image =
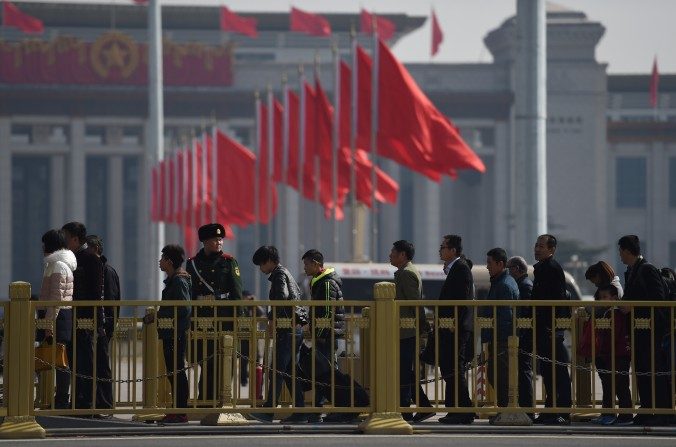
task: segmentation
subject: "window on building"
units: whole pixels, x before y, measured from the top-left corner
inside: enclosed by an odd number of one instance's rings
[[[105,126],[97,125],[86,125],[85,128],[85,143],[88,144],[100,145],[104,144],[105,140],[106,129]]]
[[[123,128],[122,143],[132,145],[138,145],[142,144],[143,140],[143,127],[139,126],[125,126]]]
[[[27,144],[32,143],[32,126],[29,124],[11,124],[11,143],[23,143]]]
[[[670,157],[669,160],[669,206],[672,208],[676,208],[676,157]]]
[[[616,160],[616,186],[615,190],[616,194],[616,204],[617,208],[645,208],[646,204],[647,188],[646,157],[618,157]]]
[[[672,269],[676,269],[676,241],[671,241],[669,247],[669,265]]]

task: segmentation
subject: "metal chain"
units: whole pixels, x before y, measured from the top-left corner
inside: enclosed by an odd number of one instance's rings
[[[631,376],[633,373],[637,376],[645,376],[649,377],[656,376],[671,376],[672,372],[658,372],[654,373],[650,372],[637,372],[635,371],[631,372],[615,371],[584,366],[580,365],[576,365],[574,369],[591,372],[595,370],[600,373],[607,374],[616,374],[626,376]],[[572,363],[558,361],[520,349],[519,350],[520,353],[535,357],[537,359],[549,363],[553,363],[558,366],[571,367],[572,369]]]

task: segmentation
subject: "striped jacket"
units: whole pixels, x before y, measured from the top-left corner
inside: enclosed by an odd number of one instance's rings
[[[311,279],[310,285],[311,289],[311,299],[314,301],[323,301],[327,303],[330,301],[343,301],[342,289],[342,281],[333,268],[327,268]],[[345,312],[343,306],[333,306],[327,305],[311,307],[310,312],[311,321],[313,318],[312,312],[314,308],[314,319],[321,318],[332,318],[335,339],[344,337],[345,331]],[[316,329],[316,338],[330,339],[331,335],[326,329]]]

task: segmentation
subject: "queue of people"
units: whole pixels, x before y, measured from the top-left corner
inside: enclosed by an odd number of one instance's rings
[[[328,304],[308,309],[300,303],[302,293],[295,279],[282,264],[277,248],[263,245],[253,254],[252,261],[270,281],[269,301],[285,301],[288,305],[273,305],[266,314],[257,306],[212,306],[209,302],[249,300],[251,293],[243,293],[238,260],[222,251],[225,228],[216,222],[199,228],[198,235],[203,247],[187,261],[183,248],[173,244],[162,247],[159,267],[166,275],[161,300],[192,302],[183,306],[160,306],[156,317],[176,319],[172,328],[158,328],[158,337],[163,340],[164,358],[176,409],[188,407],[188,380],[185,368],[187,333],[197,322],[190,317],[219,317],[213,331],[233,330],[233,316],[267,316],[267,331],[274,344],[274,373],[268,374],[267,394],[261,408],[276,408],[284,385],[293,393],[294,408],[305,407],[304,392],[314,385],[314,407],[330,402],[334,407],[369,406],[369,395],[361,385],[336,367],[336,342],[346,334],[341,281],[336,271],[324,265],[323,253],[313,249],[301,256],[305,273],[310,279],[310,299]],[[444,406],[468,410],[450,413],[438,419],[441,424],[472,424],[475,416],[466,373],[475,357],[474,333],[477,317],[496,322],[476,335],[488,346],[488,380],[495,390],[497,407],[508,407],[508,336],[519,336],[518,374],[518,405],[535,408],[534,373],[543,377],[545,408],[569,409],[572,404],[569,352],[564,344],[564,330],[555,321],[571,317],[570,306],[478,306],[466,305],[438,306],[438,319],[454,320],[454,327],[430,328],[425,311],[408,304],[400,307],[400,318],[418,318],[414,328],[399,329],[400,407],[416,406],[418,412],[402,414],[407,421],[422,422],[435,414],[415,371],[419,332],[426,332],[445,386]],[[585,275],[597,288],[595,299],[608,303],[608,307],[595,307],[595,317],[613,320],[613,331],[586,331],[577,354],[594,357],[603,389],[603,414],[592,422],[605,425],[660,425],[671,421],[664,414],[616,414],[612,407],[632,408],[629,380],[630,367],[637,373],[637,392],[642,408],[670,408],[672,404],[669,354],[663,347],[670,333],[668,310],[641,306],[632,310],[612,301],[657,301],[669,298],[669,279],[642,257],[638,236],[628,235],[618,240],[619,257],[626,266],[624,288],[608,263],[602,261],[591,266]],[[39,300],[62,301],[63,305],[39,310],[44,318],[55,320],[55,327],[37,336],[42,339],[66,344],[69,365],[76,351],[76,394],[69,398],[70,372],[57,370],[55,408],[113,408],[109,345],[117,316],[116,306],[78,307],[72,310],[69,300],[120,300],[119,278],[103,255],[103,242],[96,236],[87,236],[85,225],[75,221],[42,236],[45,269]],[[491,285],[486,299],[502,301],[527,300],[569,300],[562,267],[555,259],[557,240],[552,234],[539,235],[534,246],[535,263],[531,282],[526,261],[497,246],[485,254]],[[437,299],[468,301],[476,299],[471,261],[464,256],[461,236],[447,235],[442,237],[439,253],[446,278]],[[413,261],[416,249],[411,241],[394,241],[389,260],[395,268],[396,300],[422,300],[422,279]],[[215,400],[215,341],[197,344],[194,361],[200,365],[198,399]],[[315,414],[295,412],[282,423],[351,422],[357,417],[355,413]],[[570,411],[533,413],[527,415],[537,424],[570,425]],[[76,328],[75,350],[72,341],[73,325],[77,318],[92,318],[96,323],[94,329]],[[241,381],[248,381],[249,348],[241,345]],[[648,331],[628,323],[629,314],[654,321]],[[163,423],[187,423],[187,414],[175,413],[165,416]],[[261,352],[256,348],[256,384],[262,383]],[[516,318],[533,319],[532,328],[512,327]],[[263,422],[273,422],[273,411],[250,415]],[[316,319],[332,321],[332,327],[313,327]],[[314,357],[302,364],[302,351],[310,349]],[[291,321],[290,327],[275,327],[278,318]],[[92,395],[92,377],[97,377],[96,395]],[[258,385],[255,398],[264,398]],[[151,313],[144,322],[152,322]]]

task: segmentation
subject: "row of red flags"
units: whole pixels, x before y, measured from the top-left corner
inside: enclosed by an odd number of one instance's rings
[[[216,218],[219,222],[243,226],[258,222],[269,223],[277,208],[277,194],[275,184],[282,182],[299,191],[308,199],[317,201],[324,207],[327,217],[334,211],[336,219],[342,219],[345,200],[350,189],[351,167],[356,171],[356,199],[370,207],[372,194],[371,173],[374,168],[368,154],[371,150],[372,77],[373,59],[362,47],[357,47],[355,61],[357,74],[353,77],[351,67],[342,60],[338,68],[340,97],[333,106],[317,77],[313,86],[303,80],[299,94],[287,89],[283,103],[273,98],[271,92],[266,104],[257,104],[257,138],[259,146],[259,172],[255,172],[256,157],[251,152],[220,132],[216,134],[216,145],[209,136],[194,142],[194,152],[184,151],[157,166],[153,175],[153,219],[194,226]],[[380,39],[377,50],[379,67],[377,100],[378,128],[375,139],[378,156],[390,159],[435,181],[445,176],[455,177],[459,169],[473,169],[484,173],[485,165],[464,141],[455,127],[428,99],[402,64],[397,59]],[[393,179],[376,167],[376,200],[395,204],[399,187]],[[333,127],[337,118],[337,188],[334,199],[333,166],[334,147]],[[353,160],[351,149],[352,134],[351,113],[357,113],[356,150]],[[284,134],[288,135],[288,158],[284,160]],[[356,104],[352,104],[353,78],[356,77]],[[254,192],[257,188],[259,208],[256,214]],[[188,185],[188,189],[179,191],[175,185]],[[193,197],[182,203],[177,197]],[[196,174],[179,174],[185,170]],[[209,168],[215,163],[216,169]]]
[[[292,7],[290,14],[290,30],[315,36],[323,37],[330,36],[332,31],[329,21],[321,15]],[[3,0],[3,26],[15,27],[26,33],[39,34],[44,32],[43,22],[37,18],[23,12],[18,7],[8,0]],[[220,9],[220,30],[242,34],[255,39],[258,35],[257,19],[250,17],[244,17],[234,12],[224,5]],[[375,31],[381,39],[388,40],[392,38],[396,30],[395,24],[391,21],[362,9],[360,13],[360,32],[373,35]],[[432,55],[436,54],[443,39],[443,34],[435,13],[432,10]],[[147,4],[148,0],[133,0],[137,4]]]

